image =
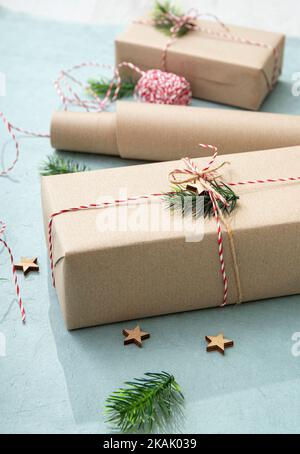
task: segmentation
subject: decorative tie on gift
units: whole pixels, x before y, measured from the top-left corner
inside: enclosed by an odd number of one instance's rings
[[[233,34],[230,30],[216,15],[209,13],[201,13],[195,8],[191,9],[185,14],[181,14],[172,10],[172,5],[163,5],[157,2],[155,7],[159,10],[154,12],[154,19],[136,20],[135,23],[154,26],[159,29],[165,29],[169,30],[170,37],[166,43],[162,53],[161,64],[162,71],[167,71],[167,54],[170,46],[188,32],[199,31],[213,37],[247,45],[264,48],[272,51],[274,58],[274,63],[271,81],[267,80],[269,90],[272,90],[276,83],[279,70],[279,53],[277,48],[267,43],[244,38],[240,36]],[[203,26],[196,21],[202,17],[210,18],[218,24],[219,30]]]
[[[184,191],[194,192],[199,196],[204,196],[205,192],[207,193],[211,202],[213,210],[213,215],[216,221],[217,226],[218,244],[218,251],[223,284],[223,302],[220,306],[226,306],[228,297],[228,279],[225,267],[223,248],[223,237],[222,233],[221,222],[226,226],[233,263],[236,284],[238,295],[238,303],[242,302],[242,292],[236,251],[232,231],[223,214],[223,210],[229,213],[235,208],[238,197],[230,190],[228,193],[230,197],[234,196],[234,202],[228,211],[229,203],[224,195],[227,192],[220,192],[222,187],[228,186],[221,180],[222,176],[218,171],[225,165],[230,163],[224,162],[212,168],[212,166],[218,154],[217,147],[206,144],[198,144],[204,148],[211,148],[214,152],[213,157],[206,167],[201,170],[199,170],[196,164],[189,158],[181,159],[185,165],[185,169],[176,169],[170,172],[169,177],[169,182]],[[178,179],[179,175],[183,178]]]
[[[183,158],[182,160],[186,166],[184,169],[176,169],[170,172],[169,177],[170,183],[177,185],[187,190],[198,193],[196,195],[201,195],[206,190],[212,199],[213,198],[225,206],[229,206],[226,200],[216,189],[212,184],[222,177],[218,170],[229,162],[224,162],[212,169],[211,166],[217,155],[217,151],[216,147],[212,147],[215,151],[212,159],[208,166],[201,170],[199,170],[194,162],[189,158]],[[175,175],[183,175],[183,178],[179,180]],[[200,144],[202,147],[204,144]]]
[[[234,271],[234,276],[236,283],[237,294],[236,302],[242,302],[243,298],[237,256],[233,238],[233,233],[222,211],[229,214],[235,208],[238,197],[232,191],[230,192],[231,202],[227,202],[230,198],[222,195],[222,187],[230,191],[230,187],[245,185],[251,185],[271,183],[284,183],[300,181],[300,176],[261,179],[224,183],[221,178],[221,174],[217,171],[226,163],[213,167],[212,166],[217,156],[217,147],[207,144],[198,144],[202,147],[210,149],[214,151],[213,157],[206,167],[201,170],[199,170],[194,162],[188,158],[183,159],[186,168],[181,169],[175,169],[169,173],[169,181],[173,184],[192,185],[192,190],[190,194],[196,189],[197,192],[201,191],[201,186],[208,194],[211,202],[213,215],[217,225],[217,235],[218,253],[223,284],[223,300],[220,306],[225,306],[228,301],[228,279],[225,267],[222,227],[221,222],[225,227],[227,232]],[[127,197],[123,199],[118,199],[97,203],[75,206],[57,211],[51,214],[48,224],[48,238],[50,265],[52,276],[53,285],[55,286],[55,281],[54,270],[55,266],[53,250],[53,222],[56,217],[67,213],[97,209],[103,209],[112,207],[125,206],[134,203],[147,203],[150,199],[159,198],[166,201],[166,197],[176,195],[176,191],[160,192]],[[179,174],[184,176],[180,181],[177,177]]]

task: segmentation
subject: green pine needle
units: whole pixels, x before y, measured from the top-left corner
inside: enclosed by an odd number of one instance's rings
[[[192,212],[193,217],[198,218],[204,215],[204,218],[209,217],[213,214],[213,206],[209,195],[207,191],[204,191],[200,196],[192,191],[184,189],[178,185],[175,185],[171,188],[172,192],[165,194],[164,199],[169,210],[176,211],[180,211],[184,217]],[[235,194],[233,190],[224,183],[220,184],[215,181],[210,184],[227,200],[228,205],[224,205],[222,202],[218,201],[218,205],[224,214],[230,214],[235,208],[239,197]],[[203,206],[200,202],[200,197],[204,197]]]
[[[97,80],[92,79],[88,81],[90,91],[95,94],[101,98],[105,97],[110,85],[110,80],[105,78],[101,78]],[[135,82],[132,80],[122,80],[120,89],[118,93],[117,100],[125,97],[129,97],[133,95],[135,87]],[[113,84],[112,90],[110,95],[110,99],[112,99],[114,95],[116,88],[116,84]]]
[[[170,29],[175,24],[170,20],[166,20],[165,14],[169,12],[177,16],[183,15],[181,9],[174,5],[173,5],[171,1],[167,0],[163,2],[156,1],[154,8],[152,12],[152,19],[155,21],[166,21],[166,24],[157,24],[156,27],[163,32],[168,35],[170,35]],[[182,27],[177,34],[178,38],[184,35],[190,30],[186,27]]]
[[[184,398],[179,386],[175,380],[174,376],[162,371],[161,373],[145,373],[146,378],[134,379],[134,381],[125,383],[126,388],[121,388],[110,395],[106,401],[105,412],[107,416],[107,422],[111,424],[118,430],[122,432],[151,431],[155,426],[159,428],[164,428],[176,411],[180,411],[183,404]]]
[[[43,176],[47,176],[59,174],[73,173],[77,172],[81,172],[89,170],[86,165],[82,164],[70,159],[64,159],[58,156],[48,156],[46,161],[43,162],[40,168],[40,174]]]

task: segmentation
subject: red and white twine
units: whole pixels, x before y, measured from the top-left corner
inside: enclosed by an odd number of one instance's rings
[[[265,42],[248,39],[238,35],[233,34],[227,26],[215,15],[208,13],[200,13],[195,9],[191,9],[187,14],[181,15],[177,15],[171,12],[166,12],[163,19],[157,20],[153,19],[137,20],[136,23],[155,26],[172,24],[170,31],[171,35],[166,43],[162,54],[161,63],[162,70],[166,72],[167,64],[167,56],[170,45],[171,46],[175,43],[181,30],[187,29],[189,31],[200,31],[212,37],[234,42],[245,45],[263,48],[271,51],[274,57],[274,64],[270,82],[266,77],[268,88],[270,91],[275,85],[278,76],[279,68],[279,53],[277,48]],[[220,26],[220,30],[217,30],[201,25],[196,21],[202,17],[208,17],[214,20]]]
[[[57,93],[63,105],[64,111],[70,106],[82,108],[88,111],[95,110],[100,112],[106,109],[110,103],[116,101],[122,84],[120,70],[126,68],[136,73],[140,76],[136,84],[134,91],[134,95],[138,100],[150,103],[165,104],[187,105],[190,103],[192,96],[190,85],[185,78],[172,73],[168,73],[157,69],[143,71],[135,65],[129,62],[122,62],[115,68],[113,77],[110,82],[107,92],[103,98],[101,98],[82,83],[79,79],[74,76],[74,71],[88,67],[98,67],[105,69],[113,70],[112,66],[100,64],[95,62],[84,62],[68,69],[61,71],[54,83]],[[78,86],[81,91],[88,91],[93,97],[93,99],[82,99],[73,86]],[[111,96],[114,89],[113,97]]]
[[[2,112],[0,110],[0,117],[8,131],[8,132],[12,139],[14,143],[16,151],[16,154],[13,163],[11,164],[6,168],[0,172],[0,176],[2,176],[6,175],[13,169],[17,162],[19,158],[20,150],[19,144],[13,131],[11,125],[6,118]]]
[[[98,204],[93,203],[85,205],[81,205],[77,207],[73,207],[65,209],[60,210],[51,214],[48,226],[48,240],[49,252],[50,266],[52,277],[52,283],[55,288],[54,264],[53,249],[53,238],[52,234],[53,224],[54,218],[60,215],[72,212],[84,211],[85,210],[97,209],[113,207],[124,205],[128,205],[133,202],[148,201],[152,198],[158,197],[162,197],[165,193],[154,193],[146,195],[131,196],[127,198],[121,199],[116,199],[112,201],[102,202]]]
[[[17,127],[11,124],[7,119],[4,114],[0,110],[0,117],[2,120],[14,144],[16,153],[13,162],[6,168],[0,172],[0,176],[4,176],[14,169],[15,166],[18,161],[20,153],[20,148],[19,143],[14,132],[15,131],[34,137],[49,138],[50,138],[50,134],[44,133],[39,133],[35,132],[25,129]]]
[[[75,212],[93,209],[99,209],[131,204],[133,202],[149,201],[151,198],[162,197],[166,195],[165,193],[153,193],[153,194],[133,196],[127,198],[104,202],[97,204],[87,204],[60,210],[53,213],[50,217],[48,227],[48,237],[50,264],[53,284],[55,286],[53,247],[53,234],[52,236],[54,218],[66,213]],[[218,196],[213,190],[209,190],[209,194],[212,203],[214,216],[216,222],[217,228],[218,256],[219,256],[220,268],[223,284],[223,301],[221,306],[225,306],[228,301],[228,279],[225,267],[223,239],[222,229],[220,215],[220,210],[218,206]],[[201,147],[208,148],[214,151],[213,157],[206,167],[201,170],[199,170],[194,162],[189,158],[184,158],[183,161],[186,166],[184,169],[176,169],[170,173],[175,176],[178,173],[191,175],[196,179],[200,176],[205,179],[210,170],[215,173],[215,169],[211,169],[212,164],[214,163],[217,156],[217,147],[207,144],[199,144]],[[299,177],[273,178],[262,179],[225,183],[229,186],[234,186],[252,184],[258,184],[282,182],[291,182],[300,181],[300,175]],[[168,193],[172,194],[173,192]]]
[[[228,292],[228,281],[227,274],[225,268],[225,264],[223,250],[223,240],[222,229],[220,220],[218,212],[218,207],[217,202],[215,196],[212,192],[208,192],[212,203],[214,215],[216,221],[217,227],[218,254],[219,255],[220,269],[222,277],[223,283],[223,303],[221,304],[221,308],[227,304]]]
[[[145,71],[135,87],[135,95],[141,100],[150,103],[172,105],[187,105],[191,102],[192,94],[190,84],[184,77],[157,69]]]
[[[2,221],[0,219],[0,243],[2,243],[4,247],[7,251],[8,252],[12,268],[13,279],[14,281],[16,292],[18,303],[21,313],[22,320],[24,323],[26,318],[25,313],[25,311],[20,293],[20,289],[19,287],[17,275],[14,263],[13,255],[11,249],[8,244],[5,240],[4,238],[1,238],[4,234],[6,228],[6,224]]]

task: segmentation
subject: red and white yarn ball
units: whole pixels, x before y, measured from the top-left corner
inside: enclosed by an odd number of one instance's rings
[[[189,82],[185,78],[172,73],[165,72],[157,69],[145,71],[138,81],[135,88],[135,95],[141,100],[150,103],[174,105],[188,105],[192,99],[192,94]]]

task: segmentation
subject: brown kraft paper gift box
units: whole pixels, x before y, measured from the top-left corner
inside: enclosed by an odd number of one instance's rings
[[[263,44],[263,46],[245,44],[228,39],[215,36],[204,31],[190,31],[183,36],[177,38],[175,42],[170,45],[167,51],[166,70],[185,77],[191,84],[193,97],[231,105],[251,110],[258,110],[271,88],[273,76],[275,73],[275,82],[280,74],[282,65],[285,39],[282,34],[231,25],[227,25],[231,34],[235,37]],[[133,63],[143,70],[157,68],[162,70],[162,57],[166,44],[171,39],[153,25],[136,22],[129,26],[127,30],[119,35],[115,41],[115,54],[116,64],[126,61]],[[220,32],[220,24],[211,21],[197,20],[197,24],[216,33]],[[130,70],[122,68],[123,77],[135,76]],[[276,58],[272,49],[278,49]]]
[[[223,285],[220,273],[216,225],[214,218],[204,220],[204,238],[197,242],[186,242],[184,232],[159,230],[153,231],[105,230],[99,228],[111,216],[115,216],[120,207],[66,213],[55,217],[53,223],[53,241],[54,271],[57,293],[67,328],[72,329],[132,319],[217,306],[222,303]],[[236,187],[236,192],[240,197],[237,207],[228,219],[233,233],[241,284],[243,302],[300,293],[300,207],[300,182],[249,185]],[[51,214],[62,209],[98,202],[100,197],[105,200],[120,197],[119,188],[126,188],[129,196],[169,191],[168,172],[184,165],[181,161],[166,162],[47,177],[42,177],[42,202],[46,235]],[[225,159],[231,163],[222,168],[223,179],[228,182],[262,178],[294,177],[300,174],[300,146],[222,156],[216,158],[219,164]],[[238,297],[227,234],[224,226],[224,256],[229,282],[228,303],[235,303]],[[194,160],[201,169],[207,164],[207,157]],[[162,216],[169,214],[162,202],[157,204]],[[133,212],[141,208],[139,204],[129,209]],[[176,212],[174,216],[182,216]]]

